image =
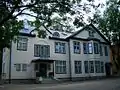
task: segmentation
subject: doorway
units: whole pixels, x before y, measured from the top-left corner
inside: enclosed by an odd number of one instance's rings
[[[45,77],[47,77],[47,64],[43,63],[41,63],[40,62],[39,67],[40,76]]]

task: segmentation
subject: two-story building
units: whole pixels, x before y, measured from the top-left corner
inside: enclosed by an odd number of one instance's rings
[[[10,49],[6,48],[4,49],[3,58],[3,62],[2,66],[3,68],[2,73],[5,73],[6,76],[5,79],[10,79],[14,80],[23,79],[23,80],[28,79],[35,79],[37,74],[45,78],[48,77],[53,76],[54,78],[61,79],[79,79],[91,77],[99,77],[106,76],[106,74],[109,74],[110,70],[109,64],[110,60],[110,57],[109,52],[110,52],[108,40],[103,36],[99,30],[95,28],[91,23],[80,30],[79,30],[74,33],[68,33],[52,30],[46,31],[48,37],[44,38],[38,38],[34,31],[32,31],[28,28],[24,29],[26,32],[22,33],[24,32],[21,31],[19,36],[17,36],[17,41],[13,41],[11,44],[11,48]]]

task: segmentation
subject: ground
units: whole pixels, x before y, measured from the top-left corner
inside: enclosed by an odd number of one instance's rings
[[[100,80],[88,81],[74,82],[70,82],[59,84],[28,84],[30,85],[26,84],[20,85],[16,84],[18,85],[13,84],[5,85],[0,85],[0,90],[51,90],[49,89],[54,90],[120,90],[120,78],[116,78],[112,79],[108,79]]]

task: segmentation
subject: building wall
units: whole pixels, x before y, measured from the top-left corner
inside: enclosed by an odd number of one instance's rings
[[[63,42],[63,41],[53,40],[43,39],[35,37],[37,38],[35,38],[29,37],[28,40],[28,46],[27,51],[21,51],[17,50],[17,43],[14,43],[13,41],[12,46],[12,61],[11,68],[12,66],[11,71],[12,69],[11,74],[11,78],[14,79],[28,79],[36,77],[34,76],[36,75],[30,73],[36,73],[32,71],[34,71],[34,66],[33,68],[34,64],[33,65],[32,60],[37,59],[39,59],[39,57],[34,57],[34,44],[50,45],[50,58],[47,59],[56,60],[62,60],[66,61],[67,67],[67,74],[55,74],[55,76],[56,78],[69,77],[69,57],[68,50],[68,46],[67,42],[64,41],[65,42],[66,44],[66,54],[63,54],[55,53],[55,48],[54,50],[55,44],[54,46],[55,42]],[[27,64],[28,65],[27,70],[28,71],[19,71],[21,72],[16,71],[15,65],[13,65],[18,63],[25,64]]]
[[[105,72],[103,73],[94,73],[90,73],[86,74],[84,71],[84,61],[103,61],[105,65],[106,62],[110,62],[110,55],[106,56],[104,54],[104,49],[103,47],[107,45],[103,44],[102,43],[103,55],[104,56],[100,56],[100,54],[84,54],[83,51],[83,42],[89,42],[87,41],[76,40],[70,39],[68,44],[68,41],[54,40],[48,38],[44,39],[36,37],[27,37],[28,39],[28,46],[27,51],[23,51],[17,50],[17,42],[12,42],[12,46],[11,69],[11,79],[30,79],[35,78],[34,63],[32,63],[32,60],[39,59],[39,57],[34,57],[34,44],[50,45],[50,57],[47,59],[55,60],[54,63],[54,70],[55,68],[55,61],[57,60],[61,60],[66,61],[66,69],[67,73],[65,74],[56,74],[54,71],[54,76],[57,78],[69,78],[70,76],[75,77],[98,76],[105,76]],[[62,42],[66,43],[66,52],[65,54],[55,53],[55,42]],[[80,74],[75,74],[75,70],[74,61],[78,60],[76,61],[79,61],[79,59],[82,63],[82,73]],[[81,53],[79,54],[74,54],[73,45],[73,41],[79,41],[81,45]],[[4,59],[3,59],[6,64],[5,72],[7,73],[7,77],[5,78],[9,78],[9,60],[10,56],[8,55],[7,57],[5,56],[8,52],[9,55],[9,49],[6,53],[6,54],[3,55],[4,57]],[[19,71],[21,72],[16,71],[15,63],[16,65],[17,63],[20,64],[27,64],[27,71]],[[88,32],[85,30],[79,34],[78,34],[74,37],[87,38],[88,36]],[[95,38],[100,39],[100,41],[105,42],[98,34],[99,33],[95,33]],[[110,51],[109,46],[107,44],[108,50],[109,53]],[[96,41],[90,41],[93,42],[98,42]],[[69,57],[69,53],[70,51],[70,55]],[[70,74],[71,71],[71,76]],[[70,47],[69,45],[70,43]],[[71,65],[70,63],[71,61]],[[95,68],[93,69],[95,70]],[[5,58],[6,57],[6,60]],[[104,69],[105,71],[105,68]]]

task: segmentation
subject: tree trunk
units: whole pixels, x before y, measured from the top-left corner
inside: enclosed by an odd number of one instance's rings
[[[3,53],[3,49],[1,47],[0,52],[0,79],[1,81],[2,69],[2,61]]]

